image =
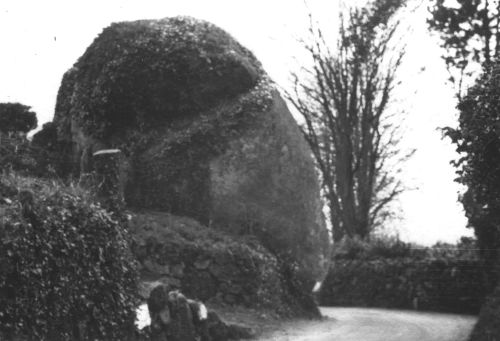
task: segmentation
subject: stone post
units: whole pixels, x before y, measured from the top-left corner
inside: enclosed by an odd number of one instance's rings
[[[93,154],[94,184],[97,199],[104,207],[114,212],[118,212],[125,207],[123,191],[124,192],[121,173],[121,167],[123,160],[123,156],[121,151],[117,149],[108,149],[104,150],[101,150]]]

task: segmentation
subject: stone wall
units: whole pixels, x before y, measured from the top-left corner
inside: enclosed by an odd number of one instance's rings
[[[130,223],[130,230],[133,242],[132,248],[140,263],[143,281],[142,286],[142,297],[147,297],[151,288],[161,283],[168,285],[173,289],[179,289],[189,297],[214,303],[237,304],[252,307],[264,307],[281,310],[286,314],[288,303],[283,302],[284,295],[276,258],[254,241],[237,240],[211,230],[191,219],[158,212],[133,213]]]
[[[477,314],[488,292],[488,288],[480,261],[476,260],[452,260],[428,259],[418,260],[410,258],[395,258],[393,259],[361,260],[338,260],[333,262],[328,275],[322,287],[320,295],[320,304],[327,306],[359,306],[404,309],[413,309],[444,312],[472,314]]]

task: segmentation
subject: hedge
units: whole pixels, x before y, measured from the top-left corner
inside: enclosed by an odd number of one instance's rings
[[[421,259],[407,258],[380,258],[373,260],[337,260],[333,262],[320,294],[320,301],[322,305],[331,306],[359,306],[404,309],[414,309],[456,313],[477,314],[489,290],[480,260]]]
[[[132,332],[137,300],[137,270],[128,247],[126,230],[106,211],[96,204],[83,192],[79,193],[76,189],[38,180],[13,176],[0,176],[0,245],[0,339],[18,337],[29,340],[122,340]]]

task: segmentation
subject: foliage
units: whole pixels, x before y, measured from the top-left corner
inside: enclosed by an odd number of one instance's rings
[[[478,322],[475,326],[470,336],[469,341],[485,341],[498,340],[500,333],[500,325],[498,322],[500,318],[500,287],[497,287],[493,293],[487,297],[486,302],[481,309]]]
[[[419,252],[422,248],[414,249],[411,244],[402,241],[394,237],[381,237],[377,238],[373,238],[370,240],[363,240],[359,238],[344,238],[343,240],[336,244],[332,255],[332,260],[360,259],[371,260],[369,259],[388,258],[396,258],[407,257],[422,258],[423,254]]]
[[[79,121],[86,134],[105,139],[128,128],[141,131],[163,126],[175,119],[182,119],[212,107],[222,98],[231,98],[253,87],[261,70],[260,64],[251,53],[221,29],[209,23],[188,17],[176,17],[157,20],[144,20],[112,24],[103,31],[69,71],[64,76],[57,100],[55,120],[59,125],[59,129],[64,130],[63,125],[69,125],[71,119]]]
[[[32,175],[40,177],[53,177],[57,176],[64,177],[69,174],[71,167],[71,160],[68,159],[68,152],[72,147],[64,142],[58,140],[56,127],[54,123],[50,122],[43,125],[42,129],[33,135],[32,141],[28,140],[25,134],[12,134],[0,136],[0,170],[7,171],[13,170],[17,172],[21,172],[26,175]]]
[[[405,257],[401,258],[380,258],[368,260],[359,259],[339,260],[333,262],[328,275],[323,284],[320,296],[320,305],[347,306],[365,306],[385,308],[428,310],[446,312],[477,314],[489,290],[483,275],[482,267],[478,260],[459,260],[452,258],[443,258],[439,259],[427,258],[417,259]]]
[[[217,299],[224,303],[245,305],[255,307],[279,308],[286,304],[281,299],[281,284],[279,279],[276,258],[256,240],[237,239],[205,226],[190,218],[176,216],[165,213],[147,212],[134,213],[130,222],[131,248],[140,263],[144,265],[142,272],[144,277],[156,279],[170,283],[189,297],[205,301]]]
[[[429,28],[438,33],[441,39],[441,46],[446,50],[443,56],[450,74],[450,81],[455,85],[458,96],[461,98],[464,80],[466,85],[469,83],[481,64],[489,65],[498,55],[500,48],[500,0],[481,0],[455,1],[433,0],[429,8],[431,16],[428,20]]]
[[[337,243],[332,254],[332,261],[343,260],[374,260],[381,259],[410,258],[416,260],[433,259],[478,260],[477,249],[477,241],[469,237],[462,237],[456,244],[452,244],[439,242],[430,247],[426,247],[411,243],[402,242],[399,238],[390,236],[381,236],[368,240],[362,240],[358,238],[349,239],[348,237]]]
[[[36,115],[32,110],[31,112],[31,107],[18,103],[0,103],[0,133],[8,134],[17,133],[26,133],[37,127],[37,120]]]
[[[26,133],[37,127],[37,121],[36,114],[30,110],[30,107],[17,103],[0,103],[0,171],[4,171],[12,169],[19,171],[26,171],[32,169],[34,165],[34,161],[27,151],[29,147],[29,142],[26,137]]]
[[[71,143],[61,140],[58,133],[56,123],[52,122],[48,122],[43,125],[41,130],[34,134],[29,149],[29,153],[34,160],[36,165],[32,171],[33,174],[39,177],[55,177],[66,178],[73,170],[73,164],[70,152],[73,149]]]
[[[324,305],[346,305],[409,309],[419,309],[461,313],[477,313],[489,289],[483,270],[485,270],[482,263],[475,254],[476,247],[474,241],[469,238],[463,238],[457,245],[438,243],[431,247],[423,247],[402,242],[396,238],[380,238],[369,242],[357,239],[344,241],[336,248],[329,273],[322,287],[320,303]]]
[[[34,179],[11,175],[0,179],[6,187],[17,188],[18,194],[9,198],[0,207],[2,218],[0,225],[1,242],[0,253],[0,331],[6,337],[21,336],[31,340],[123,340],[125,335],[132,331],[135,314],[137,285],[137,270],[128,248],[127,233],[107,212],[94,203],[86,193],[80,190]]]
[[[354,7],[341,11],[336,49],[332,51],[324,38],[323,31],[311,21],[309,31],[310,37],[303,43],[313,65],[300,71],[306,75],[305,80],[300,73],[292,74],[295,83],[292,91],[287,94],[288,99],[305,120],[302,131],[312,150],[322,177],[322,186],[329,208],[334,239],[338,242],[343,236],[364,238],[393,214],[389,206],[405,188],[397,178],[398,167],[411,153],[404,154],[398,148],[400,124],[389,118],[387,108],[395,82],[395,74],[402,61],[404,49],[396,46],[395,37],[399,24],[395,17],[397,12],[406,5],[404,0],[385,0],[381,1],[371,1],[364,8]]]
[[[35,167],[35,161],[31,152],[30,151],[30,144],[26,137],[22,135],[13,135],[10,137],[0,135],[0,172],[3,172],[13,170],[21,172],[31,172]]]
[[[460,159],[455,162],[458,183],[465,185],[467,189],[461,200],[465,210],[469,226],[474,228],[482,257],[490,267],[494,267],[498,261],[498,251],[500,247],[500,174],[498,170],[500,166],[500,104],[500,98],[498,94],[500,87],[500,70],[498,66],[486,68],[484,73],[469,90],[458,106],[460,112],[458,129],[447,128],[446,134],[456,146],[456,150],[460,155]],[[492,282],[496,282],[496,278],[492,278]]]

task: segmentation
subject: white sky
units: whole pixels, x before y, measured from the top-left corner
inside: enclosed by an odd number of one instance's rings
[[[211,21],[226,30],[256,54],[272,78],[280,85],[286,85],[290,70],[296,66],[293,56],[300,58],[295,38],[304,34],[307,22],[303,0],[255,0],[251,1],[233,0],[100,0],[83,1],[61,0],[0,0],[0,102],[19,102],[33,107],[39,117],[39,125],[52,119],[57,93],[63,73],[72,66],[103,28],[116,21],[158,18],[179,15],[188,15]],[[446,84],[447,75],[436,39],[431,37],[425,28],[425,8],[409,21],[413,32],[409,33],[407,58],[401,70],[403,84],[396,94],[399,104],[406,109],[408,129],[404,141],[404,147],[417,149],[417,153],[405,167],[404,178],[410,187],[418,188],[401,196],[402,220],[393,226],[403,239],[429,245],[439,240],[453,242],[463,235],[471,235],[471,231],[465,228],[466,220],[457,199],[458,186],[453,182],[454,172],[448,161],[456,157],[450,144],[442,140],[438,127],[455,124],[456,115],[452,87]],[[335,29],[337,0],[309,0],[309,5],[321,23]]]

